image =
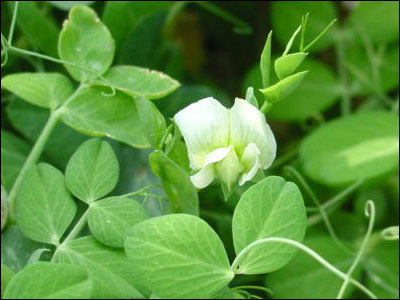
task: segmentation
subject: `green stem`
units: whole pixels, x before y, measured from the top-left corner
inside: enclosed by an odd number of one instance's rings
[[[376,295],[366,287],[359,282],[350,277],[346,274],[338,269],[327,261],[317,253],[313,250],[302,244],[296,241],[284,238],[274,237],[270,237],[255,241],[242,250],[233,262],[230,270],[236,274],[241,274],[239,271],[239,266],[242,259],[254,248],[258,246],[270,243],[277,243],[286,244],[294,247],[302,251],[310,256],[330,271],[339,277],[344,280],[348,280],[352,284],[361,290],[371,298],[374,299],[378,299]]]
[[[90,206],[85,212],[80,219],[76,224],[69,234],[62,243],[63,244],[67,243],[69,241],[76,239],[82,231],[86,225],[88,220],[88,214],[90,210]]]
[[[24,179],[27,172],[39,159],[44,149],[45,145],[53,130],[57,124],[61,116],[55,112],[50,115],[50,116],[43,130],[31,151],[24,164],[11,190],[9,197],[10,221],[13,222],[14,220],[15,200],[17,196],[20,187]]]
[[[76,90],[65,102],[61,107],[51,113],[49,118],[39,137],[35,143],[22,168],[10,192],[9,196],[10,222],[14,222],[14,217],[15,203],[18,193],[20,187],[29,169],[35,164],[36,164],[43,152],[45,146],[49,138],[61,117],[61,111],[68,103],[74,99],[76,95],[80,92],[84,85],[80,85]]]

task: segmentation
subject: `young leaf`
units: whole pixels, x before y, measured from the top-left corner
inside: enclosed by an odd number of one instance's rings
[[[290,76],[267,88],[260,90],[264,95],[269,103],[276,103],[289,95],[300,85],[308,71],[303,71]]]
[[[260,64],[261,73],[262,77],[263,88],[265,88],[269,86],[270,80],[271,52],[272,34],[272,30],[268,35],[263,51],[261,55]]]
[[[148,216],[143,206],[136,201],[127,197],[111,197],[113,198],[104,199],[92,204],[89,210],[88,221],[89,227],[94,237],[102,243],[111,247],[123,248],[125,240],[129,229],[148,218]]]
[[[236,253],[238,254],[244,249],[252,243],[258,240],[269,237],[283,237],[301,242],[304,238],[306,226],[306,214],[302,196],[297,186],[293,183],[287,182],[281,177],[271,176],[261,181],[250,188],[243,194],[235,210],[233,218],[233,234]],[[297,251],[291,246],[280,244],[259,245],[250,251],[241,262],[239,268],[238,272],[242,274],[258,274],[272,272],[281,268],[291,260]]]
[[[155,151],[149,157],[151,168],[156,175],[161,178],[165,192],[167,193],[169,200],[171,211],[175,213],[184,213],[198,215],[199,213],[199,201],[197,192],[190,179],[189,175],[179,166],[169,158],[161,151]]]
[[[135,103],[132,98],[118,91],[115,95],[106,95],[103,93],[111,92],[105,88],[93,87],[85,89],[66,106],[62,112],[62,120],[69,126],[85,134],[96,136],[106,136],[125,143],[136,148],[146,148],[150,146],[149,142],[147,141],[146,134],[143,130]]]
[[[269,275],[266,281],[267,287],[274,291],[274,296],[278,299],[335,299],[344,280],[342,280],[308,255],[301,251],[290,263],[282,269]],[[315,251],[343,272],[347,272],[355,258],[354,255],[350,254],[340,247],[330,238],[326,236],[313,236],[306,241],[306,245]],[[359,280],[362,274],[361,270],[357,270],[352,276],[353,279]],[[345,296],[346,300],[354,288],[349,287]]]
[[[15,209],[16,220],[19,227],[24,234],[31,239],[40,242],[58,245],[62,236],[70,225],[76,213],[77,208],[65,185],[64,176],[60,171],[50,165],[42,163],[36,166],[32,166],[26,175],[18,193]]]
[[[54,262],[61,263],[66,263],[81,266],[88,272],[89,277],[93,284],[92,299],[144,299],[143,295],[136,289],[135,283],[133,277],[133,271],[123,250],[109,248],[101,244],[91,237],[86,237],[70,241],[60,247],[57,251],[54,258]]]
[[[114,152],[109,144],[99,139],[93,139],[82,144],[72,157],[67,166],[65,175],[66,183],[70,191],[79,199],[87,203],[91,203],[110,193],[114,189],[118,182],[119,176],[119,164]]]
[[[134,227],[126,241],[126,251],[131,263],[130,267],[135,273],[135,278],[161,298],[188,299],[207,299],[219,291],[233,279],[234,274],[230,270],[228,258],[221,240],[208,224],[195,216],[175,214],[150,219],[139,224]]]
[[[111,65],[114,57],[115,47],[115,43],[107,27],[101,22],[93,9],[85,6],[75,6],[70,11],[68,20],[64,24],[59,37],[59,55],[62,60],[78,65],[91,71],[88,72],[82,69],[65,65],[66,68],[73,78],[79,81],[85,81],[93,79],[105,73]]]
[[[9,268],[3,265],[1,265],[1,299],[3,299],[4,293],[8,285],[12,278],[13,278],[14,274]]]
[[[105,74],[105,78],[116,88],[129,95],[136,97],[144,97],[152,100],[164,97],[172,93],[180,86],[179,82],[173,79],[167,75],[160,72],[134,66],[114,66]],[[101,82],[97,82],[98,84],[102,84]]]
[[[336,8],[333,2],[325,1],[314,2],[310,1],[301,2],[295,1],[278,1],[272,3],[271,10],[271,17],[272,27],[274,29],[278,43],[284,47],[298,26],[303,16],[309,13],[310,17],[309,17],[305,34],[306,44],[313,39],[325,29],[329,22],[337,17],[337,13]],[[334,41],[332,32],[330,32],[315,44],[310,50],[313,51],[321,51],[332,45]]]
[[[15,74],[8,75],[1,79],[1,87],[13,93],[24,100],[30,103],[41,107],[54,109],[64,102],[73,93],[74,89],[73,85],[67,77],[58,73],[17,73]]]
[[[294,71],[299,67],[306,57],[307,57],[308,53],[299,52],[297,53],[289,54],[278,58],[275,62],[275,70],[278,77],[281,80],[293,74]]]
[[[29,266],[13,277],[6,290],[4,297],[6,299],[90,299],[92,292],[92,284],[84,270],[77,266],[62,264],[54,264],[41,262]]]
[[[399,156],[399,118],[395,114],[375,111],[376,112],[361,113],[333,121],[319,128],[303,140],[300,151],[300,156],[304,170],[312,179],[323,184],[333,186],[339,186],[351,184],[360,179],[369,180],[386,174],[392,172],[398,168]]]
[[[254,90],[253,87],[248,87],[246,94],[246,101],[247,101],[251,104],[257,108],[259,108],[258,106],[258,102],[257,99],[254,94]]]

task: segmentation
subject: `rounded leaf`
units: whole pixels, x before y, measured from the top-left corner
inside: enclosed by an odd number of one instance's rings
[[[107,71],[111,65],[114,57],[115,47],[115,42],[108,29],[100,20],[93,9],[85,6],[74,6],[70,11],[68,20],[64,22],[62,30],[59,37],[59,55],[62,60],[78,65],[83,68],[72,67],[68,65],[64,65],[72,77],[78,81],[85,81],[96,78]]]
[[[85,202],[90,203],[101,198],[109,193],[114,189],[118,182],[119,176],[119,163],[113,150],[109,144],[99,139],[92,139],[81,145],[72,157],[66,168],[66,183],[69,189],[76,197]]]
[[[306,227],[306,213],[302,195],[297,186],[291,182],[286,182],[283,178],[275,176],[271,176],[259,182],[247,190],[241,198],[235,210],[233,218],[233,235],[235,248],[237,255],[248,246],[254,242],[261,239],[271,237],[278,237],[290,239],[301,242],[304,238]],[[238,273],[243,274],[258,274],[272,272],[281,268],[291,260],[297,251],[291,246],[278,243],[260,245],[252,249],[244,258],[240,263]]]
[[[376,112],[360,113],[330,122],[316,130],[303,140],[300,151],[300,157],[303,168],[307,175],[317,182],[327,185],[334,186],[341,186],[350,184],[360,179],[369,180],[386,174],[398,169],[399,157],[399,119],[397,115],[386,112]]]
[[[91,205],[89,210],[88,219],[89,228],[94,237],[102,243],[111,247],[123,248],[128,231],[135,225],[147,219],[148,215],[142,205],[136,201],[127,197],[113,197],[107,199],[101,200]]]
[[[307,57],[308,53],[298,52],[300,53],[287,54],[289,55],[282,56],[275,60],[275,70],[277,75],[279,79],[282,79],[287,77],[293,74],[294,71],[299,67],[306,57]]]
[[[230,268],[228,259],[223,244],[217,235],[207,223],[195,216],[178,214],[149,219],[139,224],[134,227],[126,241],[126,252],[131,262],[130,267],[134,270],[137,281],[151,290],[162,299],[207,299],[222,289],[232,280],[234,275]]]

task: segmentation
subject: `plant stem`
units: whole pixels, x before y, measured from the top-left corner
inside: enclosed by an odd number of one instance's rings
[[[35,143],[22,168],[10,192],[9,197],[9,210],[10,222],[15,222],[14,218],[15,202],[18,195],[18,192],[21,185],[22,184],[26,174],[31,167],[36,164],[43,152],[45,146],[49,138],[61,117],[61,113],[63,108],[72,100],[73,100],[83,87],[81,84],[72,95],[65,101],[63,105],[54,111],[52,111],[48,120],[39,137]]]
[[[352,284],[367,294],[370,298],[374,299],[378,299],[376,295],[366,287],[357,281],[353,279],[343,272],[338,269],[327,261],[317,253],[313,250],[302,244],[296,241],[284,238],[274,237],[270,237],[255,241],[242,250],[236,258],[232,264],[231,269],[235,274],[240,274],[239,269],[239,265],[242,258],[246,256],[252,249],[260,245],[271,243],[280,243],[289,245],[299,249],[307,254],[313,258],[318,262],[325,267],[330,271],[339,277],[344,280],[348,280]]]
[[[63,244],[67,243],[69,241],[77,238],[84,228],[86,226],[88,218],[88,214],[90,210],[90,206],[85,212],[80,219],[76,224],[69,234],[62,243]]]
[[[43,130],[31,151],[24,164],[11,190],[9,197],[10,221],[13,222],[14,220],[15,198],[16,199],[19,189],[23,181],[28,170],[37,162],[41,155],[43,151],[47,141],[58,122],[60,117],[59,113],[53,112],[50,116]]]

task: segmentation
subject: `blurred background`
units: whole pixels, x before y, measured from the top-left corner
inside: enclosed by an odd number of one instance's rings
[[[273,107],[267,116],[279,143],[278,162],[270,172],[279,175],[280,167],[288,163],[295,164],[300,141],[311,131],[325,122],[347,114],[351,111],[392,111],[398,115],[399,59],[399,1],[262,1],[20,1],[15,40],[16,46],[56,57],[58,36],[63,21],[72,5],[83,4],[93,7],[114,36],[117,48],[115,64],[135,65],[161,71],[180,81],[182,86],[177,92],[155,103],[167,119],[184,107],[204,97],[213,96],[229,107],[236,97],[244,98],[247,87],[261,88],[259,60],[268,32],[273,29],[272,49],[275,56],[281,55],[288,40],[306,13],[310,13],[306,37],[308,43],[334,19],[339,19],[334,27],[310,49],[310,55],[301,68],[311,71],[300,87],[291,95]],[[48,116],[48,111],[33,106],[2,90],[1,101],[1,159],[11,162],[4,168],[5,182],[13,182],[32,144],[37,138]],[[376,200],[379,216],[377,228],[398,222],[399,181],[398,173],[377,186],[360,190],[353,196],[354,200],[331,219],[341,239],[357,244],[365,229],[366,222],[363,213],[363,203],[372,197]],[[304,258],[274,275],[267,283],[275,292],[275,298],[312,297],[330,297],[340,282],[326,274]],[[122,194],[159,181],[148,167],[148,151],[139,151],[112,141],[122,165],[121,181],[115,193]],[[229,252],[233,254],[230,224],[235,200],[224,204],[219,185],[201,191],[202,215],[210,221],[224,239]],[[60,124],[51,138],[43,158],[63,170],[72,153],[87,137]],[[2,75],[24,71],[64,71],[63,66],[30,57],[10,55],[7,65],[1,69]],[[352,262],[345,254],[341,255],[326,235],[317,235],[310,243],[324,255],[345,265]],[[383,297],[398,298],[398,267],[394,272],[380,274],[390,283],[385,289],[375,284],[375,290]],[[379,272],[377,265],[398,265],[398,248],[393,251],[381,248],[369,272]],[[8,32],[12,15],[13,1],[1,1],[1,32]],[[312,183],[313,188],[320,199],[328,199],[341,191]],[[162,209],[158,201],[149,201],[148,205],[156,216]],[[247,278],[240,284],[253,283],[263,284],[264,278]],[[308,232],[324,232],[324,227],[317,224]],[[284,279],[294,276],[298,279],[290,281]],[[302,275],[304,269],[313,271]]]

